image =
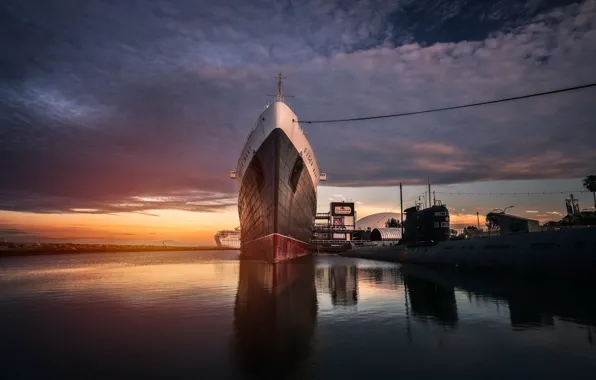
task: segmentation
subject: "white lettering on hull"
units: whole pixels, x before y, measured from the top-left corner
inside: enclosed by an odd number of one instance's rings
[[[250,163],[255,153],[272,131],[277,128],[282,129],[296,148],[302,157],[316,189],[320,178],[320,170],[313,150],[303,130],[298,123],[298,118],[290,108],[283,102],[275,102],[266,109],[259,117],[255,126],[249,135],[237,164],[236,175],[237,180],[242,183],[243,174]]]

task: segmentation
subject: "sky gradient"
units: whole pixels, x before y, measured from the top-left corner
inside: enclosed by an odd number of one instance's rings
[[[228,179],[252,125],[269,100],[265,95],[275,90],[274,76],[281,70],[287,77],[286,93],[297,96],[287,101],[302,120],[353,117],[420,110],[525,94],[596,82],[596,1],[498,0],[485,1],[395,0],[340,1],[195,1],[76,1],[7,0],[0,7],[0,236],[10,240],[45,240],[147,242],[167,241],[210,245],[215,230],[237,226],[236,183]],[[359,202],[359,216],[397,208],[397,183],[407,184],[405,199],[418,197],[428,176],[440,192],[521,192],[581,190],[581,177],[596,173],[595,88],[581,91],[483,107],[369,122],[303,125],[329,181],[319,189],[319,207],[324,208],[331,198],[350,198]],[[457,220],[467,224],[472,214],[515,204],[515,213],[544,220],[561,218],[566,194],[543,196],[484,196],[442,195]],[[591,207],[591,194],[578,194],[582,208]]]

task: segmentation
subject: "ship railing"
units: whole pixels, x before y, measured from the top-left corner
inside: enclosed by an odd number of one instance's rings
[[[316,240],[311,240],[311,244],[317,244],[336,243],[350,243],[354,241],[348,240],[342,240],[334,239],[336,240],[330,239],[314,239]]]
[[[223,230],[217,231],[216,235],[221,234],[227,234],[236,235],[240,233],[240,230],[234,229],[236,230]]]
[[[355,225],[345,225],[335,226],[331,225],[329,226],[314,226],[314,230],[319,231],[350,231],[355,230]]]

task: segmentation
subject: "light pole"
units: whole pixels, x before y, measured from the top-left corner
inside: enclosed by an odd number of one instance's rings
[[[500,211],[500,213],[505,214],[505,213],[507,209],[515,207],[516,206],[513,205],[506,207],[503,209],[497,209],[499,208],[492,210],[495,211]]]

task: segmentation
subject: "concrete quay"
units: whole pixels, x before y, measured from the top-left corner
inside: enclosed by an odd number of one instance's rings
[[[463,269],[511,272],[544,276],[563,276],[567,277],[582,276],[594,276],[596,272],[596,227],[581,228],[556,231],[546,231],[515,235],[508,235],[477,239],[442,242],[435,245],[416,247],[400,245],[381,247],[370,247],[353,249],[340,255],[344,256],[403,263],[409,263],[427,266],[437,266]]]

